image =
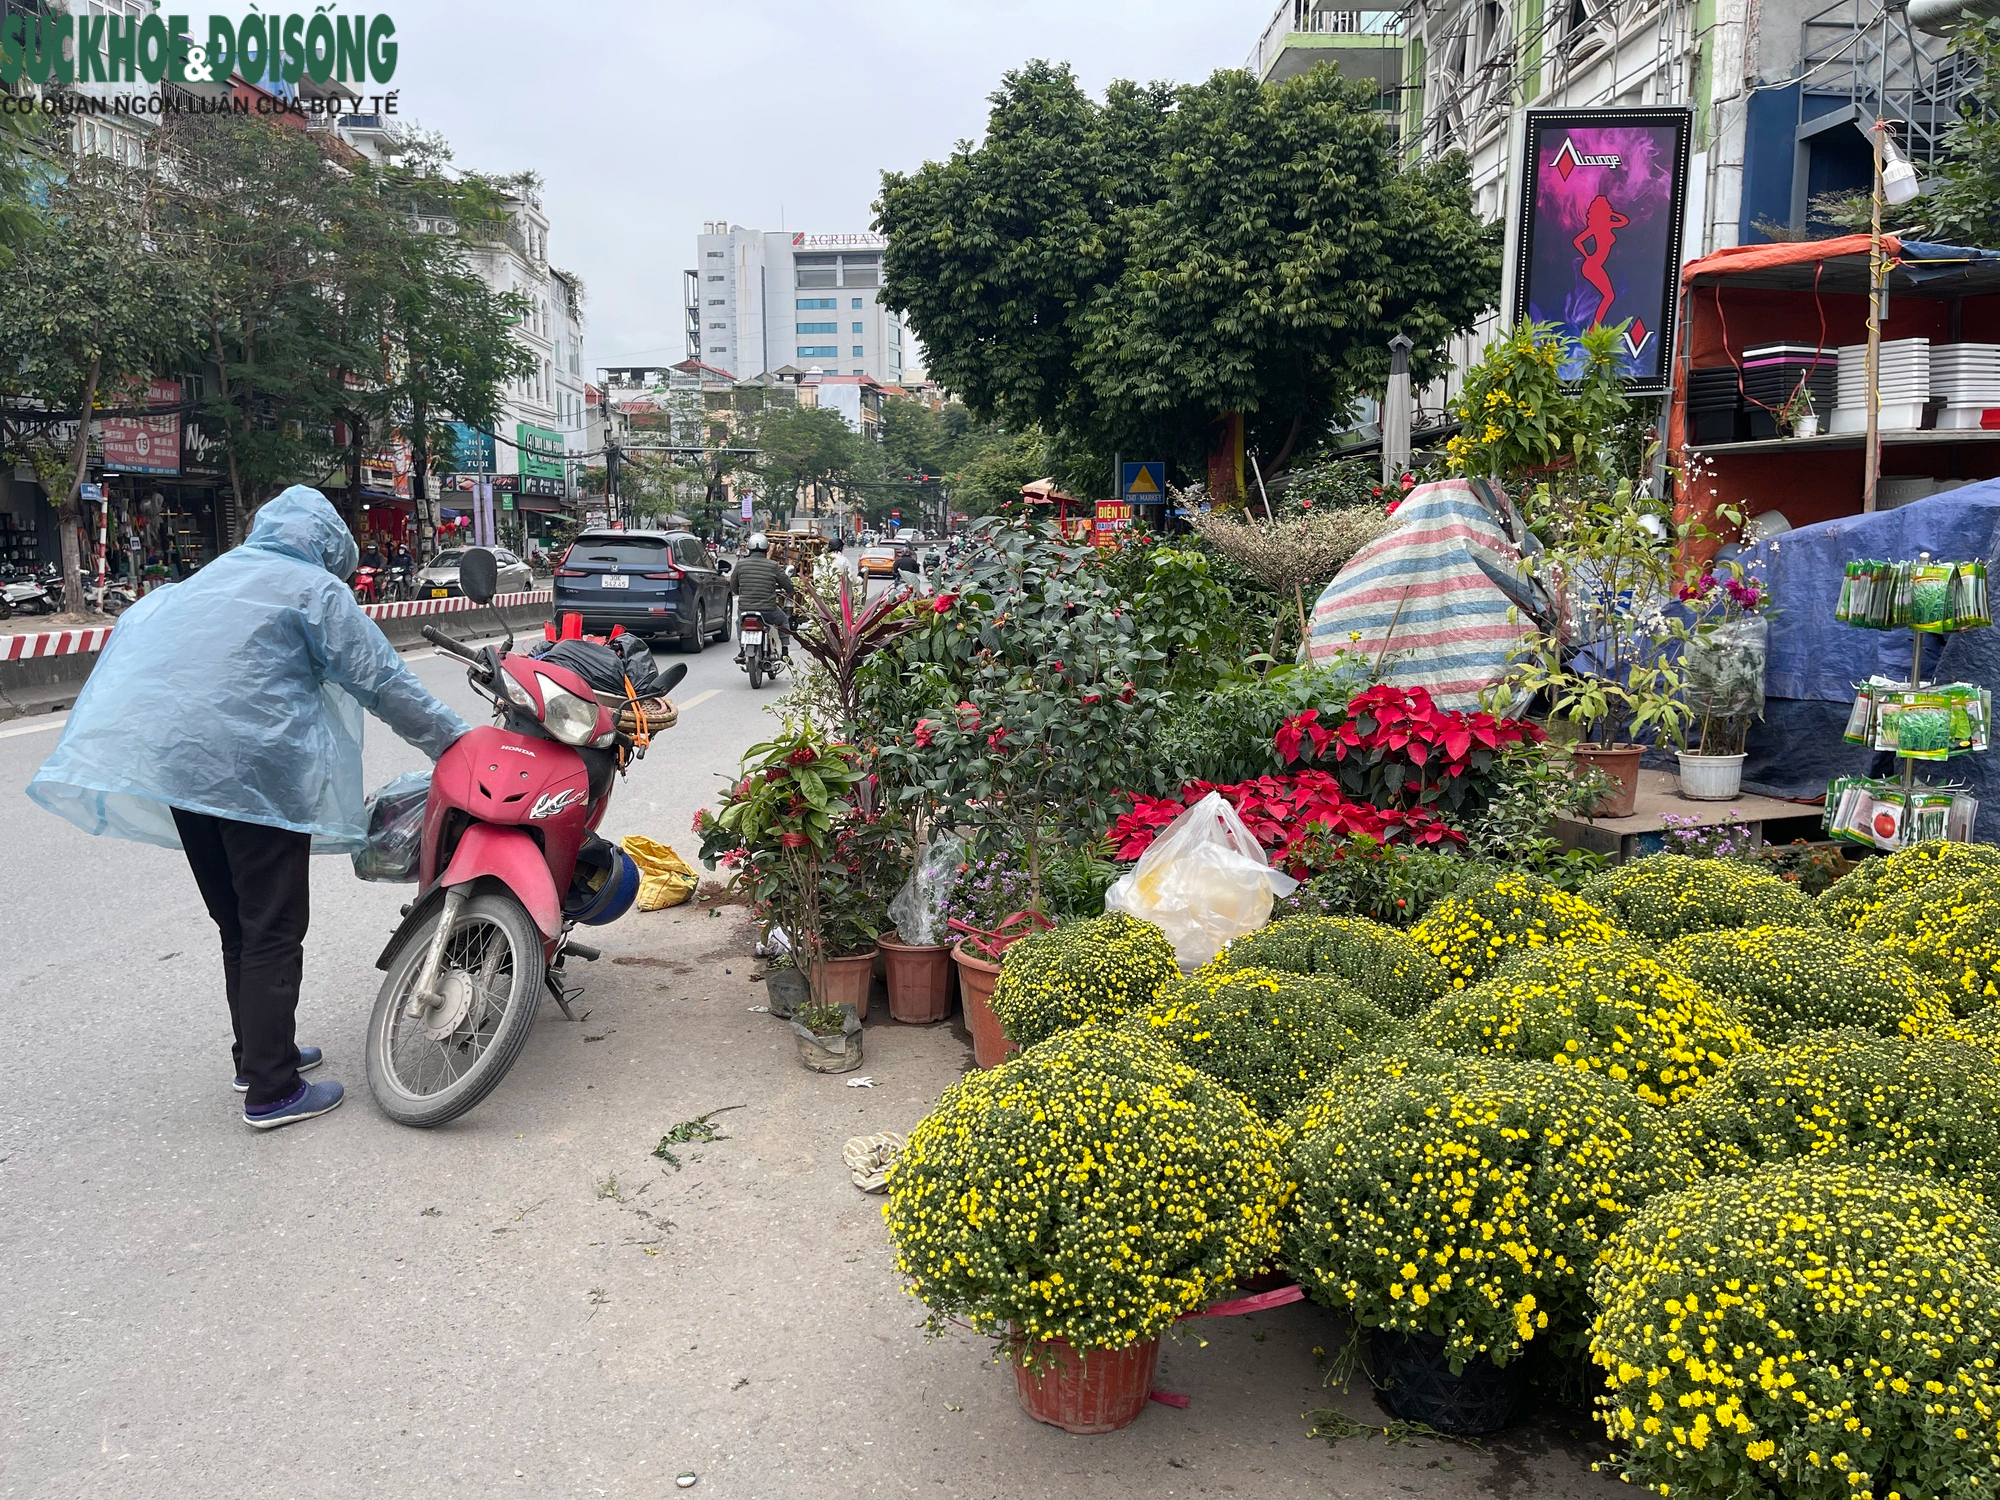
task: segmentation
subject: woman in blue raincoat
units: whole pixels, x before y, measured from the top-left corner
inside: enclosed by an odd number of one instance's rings
[[[365,834],[361,757],[361,711],[366,708],[434,760],[469,726],[421,685],[346,587],[360,553],[332,503],[314,489],[294,485],[260,508],[247,541],[181,583],[150,592],[122,616],[69,716],[61,741],[26,789],[33,800],[90,832],[183,849],[221,938],[228,1001],[235,1032],[236,1089],[245,1093],[245,1123],[266,1129],[323,1114],[341,1102],[342,1086],[299,1077],[322,1061],[319,1048],[298,1048],[294,1032],[308,919],[308,856],[361,848]]]

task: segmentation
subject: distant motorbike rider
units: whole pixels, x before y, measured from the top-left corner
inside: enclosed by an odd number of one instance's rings
[[[749,555],[732,570],[730,581],[731,592],[737,598],[739,617],[745,612],[754,612],[763,616],[769,626],[775,624],[787,654],[790,617],[780,600],[794,596],[796,586],[784,568],[770,558],[768,537],[761,532],[752,534],[747,543]],[[739,645],[738,660],[743,659]]]

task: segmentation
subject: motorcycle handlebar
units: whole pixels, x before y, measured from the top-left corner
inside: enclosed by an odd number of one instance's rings
[[[425,624],[419,632],[424,638],[448,653],[476,666],[481,665],[482,660],[478,652],[451,637],[436,626]]]

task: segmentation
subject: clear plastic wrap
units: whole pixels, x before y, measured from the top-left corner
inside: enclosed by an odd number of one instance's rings
[[[370,794],[365,801],[366,843],[350,855],[356,876],[366,882],[405,883],[418,880],[423,821],[431,780],[431,771],[404,773]]]
[[[1104,907],[1158,925],[1171,943],[1181,967],[1191,970],[1207,962],[1226,944],[1266,924],[1276,898],[1296,890],[1297,881],[1270,867],[1264,852],[1235,811],[1218,793],[1211,792],[1176,818],[1147,849],[1132,870],[1120,877],[1107,892]]]
[[[944,929],[944,911],[960,867],[965,862],[965,844],[955,835],[947,833],[934,836],[921,852],[912,873],[890,903],[886,913],[905,943],[925,946],[950,940]]]

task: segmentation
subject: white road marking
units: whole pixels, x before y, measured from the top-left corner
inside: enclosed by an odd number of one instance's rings
[[[709,689],[677,704],[676,707],[682,712],[702,704],[719,695],[719,689]]]
[[[38,718],[31,722],[0,729],[0,740],[59,728],[67,721],[67,714]]]

